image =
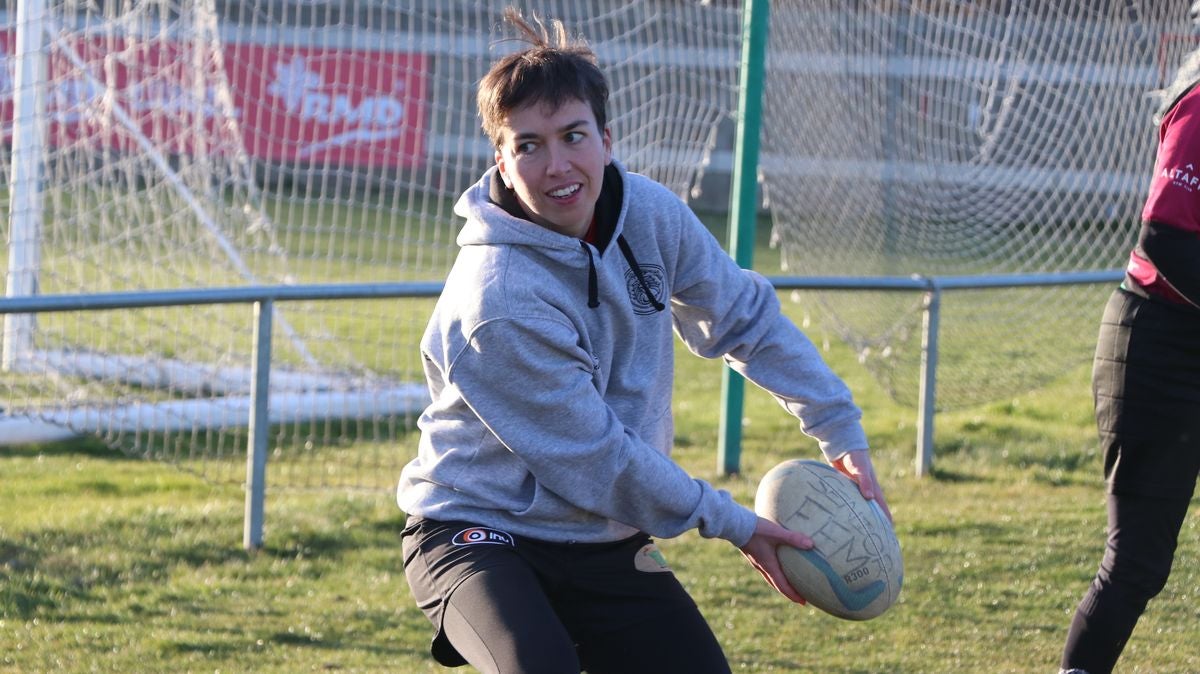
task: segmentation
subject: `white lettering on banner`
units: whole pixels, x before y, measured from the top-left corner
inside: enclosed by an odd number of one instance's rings
[[[284,108],[290,112],[295,112],[300,106],[307,91],[320,88],[322,83],[318,73],[308,71],[304,58],[294,58],[290,63],[277,62],[274,66],[275,80],[267,86],[267,90],[271,95],[284,101]]]
[[[359,126],[386,127],[398,126],[404,115],[403,104],[395,99],[386,97],[367,97],[355,107],[347,95],[331,96],[319,93],[309,93],[304,96],[299,112],[302,118],[327,124],[346,123]]]
[[[119,91],[122,105],[127,112],[164,114],[173,116],[188,115],[207,119],[216,116],[216,93],[210,85],[205,88],[205,100],[197,103],[189,91],[177,83],[161,78],[150,78],[139,82],[134,82]],[[73,78],[60,81],[51,90],[48,104],[55,121],[69,123],[101,115],[105,105],[106,90],[100,83],[84,78]],[[233,109],[228,112],[235,118],[240,116],[240,110]]]
[[[366,96],[357,104],[346,94],[328,94],[321,90],[326,87],[319,74],[309,69],[304,57],[296,57],[290,61],[275,64],[276,79],[267,87],[268,93],[283,101],[285,109],[307,121],[313,121],[325,124],[343,124],[351,126],[353,130],[325,141],[323,145],[335,144],[330,141],[369,140],[399,134],[405,113],[404,102],[395,96]]]
[[[172,114],[185,114],[206,118],[210,118],[216,115],[216,93],[213,87],[206,85],[204,89],[204,101],[197,103],[189,90],[177,81],[161,77],[155,77],[130,84],[125,93],[130,109],[137,112],[154,111],[162,111]],[[235,118],[240,117],[240,110],[229,111]]]

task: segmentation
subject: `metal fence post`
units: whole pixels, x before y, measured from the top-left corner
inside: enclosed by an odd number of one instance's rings
[[[924,477],[932,472],[934,449],[934,432],[936,401],[936,371],[938,356],[938,334],[940,314],[940,297],[941,289],[935,279],[930,281],[930,287],[924,296],[923,326],[919,399],[919,415],[917,429],[917,452],[915,462],[915,472],[918,477]]]
[[[269,381],[271,354],[273,302],[269,300],[254,302],[255,321],[251,381],[251,400],[248,433],[246,493],[244,535],[244,548],[252,551],[261,548],[263,541],[263,530],[265,491],[265,476],[269,436]]]

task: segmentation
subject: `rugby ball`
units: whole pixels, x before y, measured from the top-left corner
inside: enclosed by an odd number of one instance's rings
[[[832,466],[816,460],[790,460],[779,464],[765,474],[756,490],[755,507],[757,514],[810,537],[815,542],[812,550],[801,550],[788,546],[780,546],[777,554],[789,583],[812,605],[832,615],[849,620],[868,620],[879,616],[891,607],[900,593],[903,577],[903,565],[899,543],[889,520],[877,503],[863,498],[856,483]]]

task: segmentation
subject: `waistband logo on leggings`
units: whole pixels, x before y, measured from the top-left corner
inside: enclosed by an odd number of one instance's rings
[[[671,572],[671,569],[665,557],[654,543],[650,543],[643,546],[635,556],[634,564],[636,569],[641,572],[654,573]]]
[[[472,527],[458,532],[452,539],[452,545],[461,546],[481,544],[487,544],[506,545],[516,547],[512,535],[499,530],[483,527]]]

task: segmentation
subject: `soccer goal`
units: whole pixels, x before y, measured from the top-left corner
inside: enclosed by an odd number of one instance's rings
[[[3,258],[8,297],[273,285],[441,281],[457,251],[453,201],[493,160],[474,111],[474,86],[494,58],[513,45],[497,41],[502,4],[473,1],[148,0],[102,3],[68,0],[3,1],[0,81],[7,253]],[[44,441],[89,434],[132,455],[167,460],[217,481],[243,481],[253,322],[248,305],[215,305],[5,315],[0,379],[0,442]],[[279,302],[275,307],[271,396],[271,486],[391,488],[402,463],[415,451],[414,420],[426,400],[417,344],[433,303],[429,299]],[[565,1],[536,8],[590,37],[611,77],[617,154],[632,167],[655,177],[687,198],[697,197],[719,133],[728,133],[735,99],[739,8],[725,3],[593,2]]]
[[[0,127],[7,254],[1,257],[9,297],[267,285],[441,281],[457,251],[453,200],[492,160],[474,111],[474,86],[493,59],[514,45],[497,40],[502,4],[477,0],[170,0],[0,0]],[[1193,43],[1186,2],[853,2],[771,1],[758,176],[785,274],[812,276],[925,276],[1092,270],[1119,267],[1133,239],[1155,144],[1151,95]],[[214,305],[5,315],[0,367],[0,437],[88,434],[132,455],[172,461],[217,481],[243,481],[253,322],[247,305]],[[418,345],[432,299],[281,302],[275,309],[270,484],[391,488],[399,467],[415,450],[414,418],[424,399]],[[551,0],[535,8],[589,37],[611,81],[615,156],[667,185],[699,210],[727,211],[738,98],[743,3],[724,0]],[[1030,389],[1088,358],[1106,286],[967,290],[943,302],[939,407],[969,404]],[[803,291],[795,295],[813,337],[846,340],[898,401],[914,403],[919,375],[921,294]]]

